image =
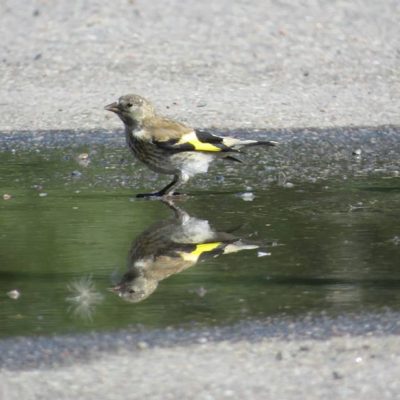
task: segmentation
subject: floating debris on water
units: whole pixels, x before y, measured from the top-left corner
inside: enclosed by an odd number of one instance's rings
[[[3,200],[9,200],[13,197],[11,196],[13,195],[6,193],[4,194],[3,195]]]
[[[10,299],[17,300],[21,295],[20,291],[16,289],[12,290],[8,292],[7,291],[7,295]]]
[[[293,188],[294,186],[294,184],[290,182],[287,182],[283,184],[283,187],[286,188]]]
[[[89,154],[87,153],[82,153],[78,155],[78,159],[81,160],[87,160],[89,158]]]
[[[86,167],[90,164],[90,160],[89,155],[88,153],[82,153],[78,155],[76,160],[80,166],[85,167]]]
[[[251,192],[245,192],[241,194],[240,193],[240,197],[245,201],[253,201],[255,199],[255,195]]]
[[[91,276],[87,276],[80,279],[76,280],[72,282],[67,285],[68,290],[71,292],[71,296],[66,297],[66,301],[71,304],[69,310],[72,310],[74,314],[82,318],[87,320],[91,320],[96,307],[99,304],[103,301],[103,295],[97,291],[97,290]]]
[[[75,178],[78,178],[82,176],[82,173],[80,171],[76,170],[75,170],[71,172],[71,176]]]
[[[349,210],[350,212],[355,211],[359,211],[366,208],[362,202],[359,202],[354,205],[349,205]]]

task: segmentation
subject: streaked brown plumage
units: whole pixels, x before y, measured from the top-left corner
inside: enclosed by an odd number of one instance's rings
[[[174,180],[159,192],[138,195],[138,197],[158,196],[159,197],[173,195],[176,188],[183,183],[187,182],[189,178],[199,173],[207,172],[209,164],[217,157],[238,161],[232,154],[237,153],[241,147],[259,145],[274,146],[277,142],[269,141],[245,140],[229,137],[222,137],[214,135],[202,130],[197,130],[183,124],[158,115],[149,101],[138,95],[131,94],[120,97],[118,102],[107,105],[105,109],[117,114],[124,123],[127,144],[137,158],[154,171],[159,173],[173,175]]]

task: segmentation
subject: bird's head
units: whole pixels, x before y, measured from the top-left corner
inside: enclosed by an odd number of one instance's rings
[[[125,124],[130,125],[136,125],[141,123],[144,119],[153,117],[155,114],[154,108],[150,102],[144,98],[138,95],[133,94],[130,94],[119,97],[118,101],[105,106],[105,110],[110,111],[116,113]]]

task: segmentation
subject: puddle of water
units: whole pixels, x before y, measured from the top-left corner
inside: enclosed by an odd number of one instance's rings
[[[0,200],[0,336],[75,332],[87,330],[109,330],[131,326],[161,327],[191,324],[222,324],[279,314],[299,314],[309,312],[343,313],[349,311],[375,310],[384,307],[400,310],[400,224],[400,184],[395,167],[379,171],[381,161],[340,160],[336,162],[316,160],[310,165],[301,167],[280,152],[265,156],[253,152],[245,166],[226,166],[221,176],[217,166],[208,176],[196,178],[185,190],[194,195],[167,205],[159,201],[133,201],[132,196],[146,182],[146,190],[161,187],[164,182],[144,168],[130,163],[130,155],[123,149],[92,145],[70,148],[0,153],[0,195],[10,194],[12,199]],[[16,289],[21,296],[12,300],[6,293]]]

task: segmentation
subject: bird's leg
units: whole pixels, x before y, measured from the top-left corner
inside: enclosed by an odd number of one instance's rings
[[[172,198],[170,197],[165,197],[160,200],[173,211],[175,218],[181,222],[182,224],[186,219],[187,221],[190,217],[185,211],[175,204]]]
[[[161,197],[173,194],[174,189],[182,183],[182,180],[180,175],[174,175],[174,180],[158,192],[142,194],[137,194],[136,197],[138,198],[157,197]]]
[[[174,177],[173,181],[166,186],[157,193],[160,196],[166,196],[170,195],[179,194],[174,192],[174,189],[179,186],[182,182],[181,175],[179,174],[175,174]]]

